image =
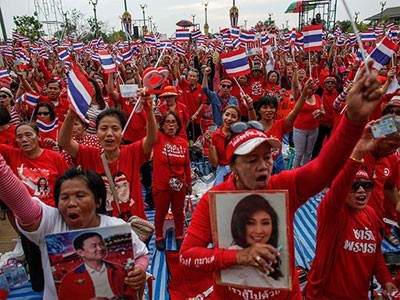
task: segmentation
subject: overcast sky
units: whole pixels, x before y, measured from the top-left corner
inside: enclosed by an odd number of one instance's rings
[[[202,32],[205,18],[203,0],[141,0],[137,1],[126,0],[128,9],[132,15],[132,19],[144,19],[140,5],[146,4],[145,13],[147,19],[150,15],[159,32],[169,35],[175,32],[176,22],[182,19],[192,20],[192,15],[195,15],[195,23],[200,23]],[[64,12],[75,8],[83,13],[85,17],[93,16],[93,7],[88,0],[0,0],[0,4],[5,22],[7,34],[10,36],[14,27],[13,16],[20,15],[32,15],[35,10],[35,2],[40,4],[40,20],[45,20],[46,3],[48,5],[49,14],[48,21],[57,19],[52,12],[51,3],[61,3]],[[248,28],[260,20],[268,20],[268,14],[272,12],[272,17],[280,28],[288,21],[289,27],[296,27],[298,22],[298,14],[288,14],[284,13],[292,1],[280,0],[236,0],[236,5],[239,9],[239,25],[244,25],[246,19]],[[233,0],[209,0],[208,9],[208,23],[210,27],[210,32],[216,32],[221,28],[230,27],[229,10],[232,6]],[[120,17],[124,11],[124,0],[98,0],[97,9],[97,17],[108,25],[109,29],[120,30]],[[399,4],[399,0],[346,0],[353,17],[355,12],[359,12],[358,21],[362,20],[380,12],[381,8],[381,2],[386,2],[385,8],[393,7]],[[349,19],[345,12],[342,0],[337,0],[337,20]],[[58,13],[58,21],[62,20],[62,15]]]

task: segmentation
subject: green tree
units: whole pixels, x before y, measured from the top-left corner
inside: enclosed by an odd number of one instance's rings
[[[23,15],[21,16],[14,16],[13,19],[16,26],[17,27],[13,30],[17,33],[24,36],[29,38],[31,41],[35,41],[41,36],[45,35],[43,30],[42,29],[42,24],[37,20],[36,15],[32,16]]]

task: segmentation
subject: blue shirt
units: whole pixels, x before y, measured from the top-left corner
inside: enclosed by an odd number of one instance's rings
[[[221,126],[223,122],[222,123],[222,118],[223,110],[226,106],[230,105],[234,105],[238,106],[238,101],[236,97],[230,95],[228,101],[225,103],[221,103],[221,100],[217,93],[212,91],[207,88],[202,88],[203,91],[207,97],[210,104],[211,104],[213,116],[213,121],[216,125]]]

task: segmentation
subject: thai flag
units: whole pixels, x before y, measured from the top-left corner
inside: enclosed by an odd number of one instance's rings
[[[9,73],[7,68],[1,68],[0,71],[0,79],[3,78],[7,78],[9,77]]]
[[[158,50],[163,50],[164,48],[168,50],[172,49],[172,42],[168,40],[164,41],[160,41],[157,47]]]
[[[99,50],[98,52],[101,62],[105,74],[113,72],[117,71],[116,70],[116,66],[112,57],[108,50]]]
[[[293,28],[291,33],[290,36],[290,43],[293,44],[294,44],[294,43],[296,39],[296,35],[297,33],[295,28]]]
[[[17,41],[21,41],[23,37],[17,33],[13,32],[12,35],[12,39]]]
[[[361,34],[361,38],[362,42],[375,42],[377,38],[377,36],[375,32],[368,31],[366,32],[362,32]]]
[[[21,42],[24,47],[25,47],[29,46],[30,42],[29,38],[23,37],[22,38]]]
[[[229,39],[223,41],[224,47],[233,47],[233,42]]]
[[[233,47],[236,48],[243,46],[242,45],[242,43],[239,38],[236,38],[233,42]]]
[[[264,46],[268,45],[270,41],[269,37],[267,33],[263,33],[261,39],[262,46]]]
[[[95,53],[93,49],[92,52],[91,51],[90,56],[91,60],[101,63],[101,61],[99,56],[96,52]]]
[[[390,29],[396,25],[392,22],[389,22],[385,24],[385,27],[387,30]]]
[[[345,45],[345,37],[341,35],[342,36],[339,36],[337,37],[335,45],[339,47],[341,47]]]
[[[302,46],[298,45],[295,44],[294,46],[294,50],[297,52],[301,52],[303,50]]]
[[[12,50],[8,49],[7,49],[2,52],[3,54],[3,56],[8,57],[13,57],[14,55]]]
[[[342,33],[341,29],[339,27],[335,29],[334,34],[336,36],[340,36]]]
[[[389,39],[394,40],[392,41],[398,40],[399,30],[394,27],[393,27],[387,31],[386,35]]]
[[[13,39],[8,38],[7,41],[7,43],[6,44],[11,47],[13,46]]]
[[[158,40],[160,40],[162,36],[161,33],[157,32],[155,34],[155,38]]]
[[[396,44],[386,37],[385,37],[370,54],[368,58],[365,60],[367,61],[371,59],[374,61],[373,66],[373,68],[377,69],[378,71],[389,62],[392,57],[397,51],[399,49],[399,45]]]
[[[51,46],[54,47],[58,46],[58,44],[59,44],[57,40],[51,40],[50,43]]]
[[[311,51],[317,51],[321,49],[322,47],[322,24],[317,25],[305,26],[303,30],[304,51],[306,52]]]
[[[172,45],[172,49],[179,55],[185,55],[186,53],[186,51],[184,49],[177,45]]]
[[[249,31],[241,31],[240,34],[240,39],[241,41],[246,43],[253,42],[255,38],[255,32]]]
[[[36,92],[26,92],[25,95],[25,101],[29,106],[35,108],[37,104],[40,97]]]
[[[73,50],[78,51],[82,51],[84,47],[84,45],[82,41],[78,42],[73,43],[72,48],[73,46]]]
[[[115,60],[117,66],[121,65],[121,64],[124,60],[123,56],[119,53],[118,53],[116,57],[116,62]]]
[[[139,55],[140,53],[140,45],[138,43],[134,43],[133,45],[132,43],[131,52],[132,50],[132,55]]]
[[[48,122],[47,122],[43,120],[38,118],[36,121],[36,124],[39,129],[39,131],[44,133],[45,132],[50,132],[55,129],[58,128],[58,118],[55,119],[55,120]]]
[[[376,26],[374,30],[374,31],[377,35],[381,35],[384,34],[384,30],[382,26]]]
[[[177,42],[185,42],[189,41],[190,36],[189,29],[176,29],[176,32],[175,37]]]
[[[128,62],[132,59],[133,55],[132,48],[129,48],[128,50],[122,53],[123,58],[124,62]]]
[[[155,38],[153,36],[146,34],[144,35],[144,39],[146,43],[146,44],[150,44],[151,45],[155,44]]]
[[[304,36],[300,33],[299,32],[296,36],[295,44],[296,46],[300,46],[303,47],[304,43]]]
[[[64,61],[69,61],[70,59],[70,57],[68,49],[64,49],[62,50],[61,50],[57,52],[59,60]]]
[[[352,45],[356,43],[357,41],[357,36],[354,34],[353,34],[349,36],[347,42],[345,42],[349,45]]]
[[[278,47],[278,49],[284,52],[289,52],[290,48],[289,44],[284,43],[286,44],[283,45],[279,44]]]
[[[20,51],[16,56],[17,56],[17,58],[20,62],[24,64],[28,64],[30,63],[30,59],[29,54],[25,53],[24,51]]]
[[[225,68],[226,71],[230,76],[235,77],[245,75],[250,73],[250,69],[247,56],[246,55],[246,50],[244,49],[240,49],[238,50],[237,50],[225,53],[221,53],[220,56],[221,62]]]
[[[240,35],[240,28],[236,26],[233,26],[231,29],[231,36],[234,38],[238,38]]]
[[[93,88],[85,76],[77,66],[73,63],[72,68],[68,73],[66,78],[68,79],[67,90],[68,98],[73,107],[74,110],[79,117],[83,120],[87,121],[85,117],[91,103],[94,92]]]
[[[98,39],[94,38],[95,39],[92,39],[90,43],[90,47],[96,46],[98,43]]]
[[[97,40],[97,45],[100,46],[100,45],[104,45],[104,41],[101,35]]]
[[[201,30],[197,29],[198,30],[193,30],[191,34],[192,39],[195,39],[201,36],[202,35]]]
[[[199,36],[197,39],[197,43],[201,44],[205,42],[205,36],[203,35]]]

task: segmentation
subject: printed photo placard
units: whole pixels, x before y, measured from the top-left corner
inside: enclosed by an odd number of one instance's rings
[[[265,244],[279,250],[280,255],[276,257],[276,263],[266,258],[261,257],[275,269],[271,274],[260,267],[256,258],[253,265],[237,265],[219,271],[218,284],[242,287],[250,287],[254,288],[292,290],[292,285],[289,244],[290,226],[293,226],[288,217],[288,192],[280,190],[272,191],[210,191],[210,205],[212,226],[213,242],[215,248],[236,249],[241,250],[259,244]]]

